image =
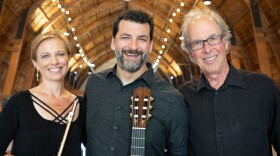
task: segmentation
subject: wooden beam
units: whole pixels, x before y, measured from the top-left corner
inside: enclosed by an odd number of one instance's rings
[[[276,34],[274,29],[270,26],[272,25],[268,22],[270,22],[264,14],[265,13],[261,12],[262,22],[264,25],[264,29],[261,30],[265,33],[267,39],[266,42],[267,43],[270,45],[272,52],[274,55],[277,61],[278,67],[279,69],[280,67],[280,47],[279,43],[280,41],[278,37],[277,39],[277,32]]]
[[[14,87],[14,82],[16,77],[17,69],[19,62],[22,46],[25,34],[26,26],[29,9],[28,7],[23,13],[22,16],[21,20],[19,22],[18,28],[15,38],[16,36],[16,40],[13,41],[17,42],[20,41],[20,48],[15,51],[12,52],[10,58],[8,70],[4,85],[2,97],[0,97],[0,105],[2,105],[2,98],[5,98],[11,95]],[[0,108],[0,112],[2,109],[3,108]]]
[[[16,72],[17,72],[17,68],[20,56],[20,52],[18,51],[16,52],[12,52],[10,59],[9,66],[6,79],[5,82],[4,88],[3,91],[3,97],[7,97],[11,95],[12,91],[15,78]]]
[[[4,10],[4,8],[6,0],[0,0],[0,26],[1,24],[2,18]]]
[[[272,74],[270,66],[269,58],[267,50],[267,48],[265,40],[261,40],[266,37],[265,36],[264,32],[261,32],[260,29],[262,29],[262,22],[260,16],[260,12],[258,4],[253,4],[252,0],[245,0],[246,3],[250,9],[250,13],[253,21],[253,26],[252,26],[254,31],[255,41],[256,46],[257,50],[258,57],[260,69],[260,71],[270,77],[272,77]]]
[[[264,35],[264,33],[255,33],[256,44],[257,48],[258,58],[259,59],[260,71],[270,77],[272,77],[272,73],[270,68],[269,55],[268,55],[266,43],[263,41],[257,41],[257,38],[261,36],[262,38]]]
[[[14,39],[7,42],[9,43],[5,43],[5,46],[4,44],[0,45],[0,50],[1,48],[0,52],[10,52],[19,51],[19,50],[21,47],[21,40],[18,39]]]

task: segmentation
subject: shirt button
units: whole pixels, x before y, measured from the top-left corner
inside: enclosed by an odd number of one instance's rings
[[[118,106],[115,108],[119,109],[122,107]]]
[[[117,126],[114,126],[115,131],[117,128]]]
[[[215,91],[215,94],[219,94],[219,92],[217,91]]]
[[[111,147],[110,150],[113,151],[114,149],[114,147]]]
[[[122,91],[126,91],[126,88],[122,88]]]

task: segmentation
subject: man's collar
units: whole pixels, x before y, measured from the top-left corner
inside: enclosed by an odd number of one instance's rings
[[[152,64],[148,62],[146,62],[146,65],[148,70],[143,73],[140,77],[135,80],[135,81],[139,79],[142,79],[150,86],[154,80],[156,76],[152,67]],[[108,77],[110,75],[116,75],[117,66],[117,62],[112,69],[111,67],[111,71],[109,72],[108,73],[106,77]]]
[[[243,77],[240,71],[239,71],[229,62],[228,61],[229,67],[230,69],[226,79],[224,83],[228,83],[228,85],[236,86],[241,88],[245,88],[245,82]],[[205,88],[209,88],[210,86],[207,80],[203,74],[201,74],[198,80],[197,91],[197,92],[201,90],[201,89],[205,87]]]

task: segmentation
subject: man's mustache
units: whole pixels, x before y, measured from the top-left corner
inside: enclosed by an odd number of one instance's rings
[[[122,53],[133,55],[142,55],[144,52],[138,49],[135,50],[131,49],[124,49],[123,48]]]

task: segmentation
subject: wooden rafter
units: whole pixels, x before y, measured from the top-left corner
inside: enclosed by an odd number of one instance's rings
[[[253,25],[252,25],[254,32],[255,40],[257,51],[259,63],[260,69],[260,71],[270,77],[272,77],[272,75],[269,62],[269,58],[265,41],[260,40],[260,38],[263,38],[265,34],[261,31],[257,31],[262,29],[262,22],[260,16],[260,11],[258,5],[259,4],[253,4],[252,0],[245,0],[245,1],[247,5],[250,9],[251,16],[253,21]]]
[[[18,42],[20,39],[19,47],[20,48],[15,50],[17,51],[12,51],[11,54],[7,75],[5,82],[5,83],[3,90],[3,94],[1,98],[0,96],[0,103],[3,97],[4,98],[5,98],[11,95],[12,92],[14,87],[14,83],[17,71],[17,69],[19,62],[21,52],[23,41],[25,34],[25,30],[27,18],[28,16],[29,9],[30,8],[26,9],[23,15],[19,24],[16,36],[16,40],[14,41]]]

